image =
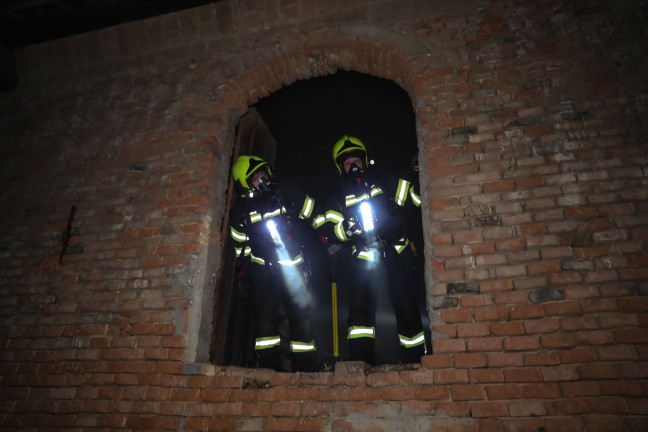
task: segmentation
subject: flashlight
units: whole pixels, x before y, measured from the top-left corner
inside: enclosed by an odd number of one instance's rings
[[[372,211],[371,207],[369,203],[365,201],[360,204],[360,212],[362,220],[362,225],[366,231],[372,231],[374,228],[373,218]]]
[[[275,221],[271,219],[266,222],[266,226],[275,244],[277,244],[281,243],[281,239],[279,234],[277,230],[277,226]]]

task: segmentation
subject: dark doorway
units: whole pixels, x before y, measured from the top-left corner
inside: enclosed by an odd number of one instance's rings
[[[318,200],[323,200],[330,188],[338,179],[331,155],[332,145],[344,134],[356,136],[367,145],[369,156],[378,166],[404,178],[418,177],[412,170],[412,157],[417,154],[415,118],[410,98],[404,90],[392,81],[354,72],[340,71],[332,75],[297,82],[259,101],[255,107],[276,143],[275,173],[281,180],[299,185],[304,191]],[[321,364],[346,359],[346,322],[345,293],[338,290],[338,326],[339,350],[336,358],[334,352],[331,297],[332,267],[325,248],[315,234],[311,247],[316,253],[312,263],[314,304],[312,317]],[[379,294],[376,321],[377,333],[376,364],[397,364],[398,340],[393,312],[384,290]],[[429,322],[425,313],[425,290],[423,274],[423,247],[420,211],[414,211],[408,214],[409,235],[416,247],[419,287],[426,338],[429,344]],[[230,355],[227,364],[246,365],[246,359]],[[242,336],[233,331],[227,333],[226,340]]]

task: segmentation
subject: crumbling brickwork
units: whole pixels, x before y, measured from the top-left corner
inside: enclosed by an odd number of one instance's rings
[[[229,1],[21,49],[15,53],[21,82],[16,90],[0,94],[0,342],[1,427],[8,430],[81,430],[392,431],[639,431],[648,430],[648,332],[648,80],[648,11],[645,1],[588,2],[491,0],[359,0]],[[200,342],[210,335],[211,301],[221,256],[220,224],[226,209],[226,187],[238,120],[256,101],[298,80],[330,74],[342,68],[393,80],[409,93],[415,112],[422,171],[427,293],[434,351],[417,366],[372,368],[353,362],[339,362],[333,372],[292,374],[210,365]]]

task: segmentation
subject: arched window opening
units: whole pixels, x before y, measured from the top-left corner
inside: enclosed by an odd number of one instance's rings
[[[297,185],[317,201],[325,201],[338,180],[331,153],[333,144],[343,135],[353,135],[363,140],[375,165],[396,175],[417,182],[419,174],[411,169],[418,153],[414,114],[411,101],[406,92],[392,81],[353,72],[340,71],[332,75],[298,82],[258,102],[240,122],[235,155],[255,152],[273,163],[277,178]],[[319,240],[319,234],[314,231],[311,253],[313,303],[311,316],[319,361],[322,368],[347,359],[346,293],[331,286],[337,275],[335,260],[330,259],[325,246]],[[251,367],[253,363],[252,311],[243,291],[237,284],[236,276],[232,270],[230,276],[221,278],[215,298],[215,328],[212,346],[212,359],[215,364]],[[394,314],[385,289],[380,289],[377,298],[376,323],[376,364],[396,364],[399,342]],[[407,210],[404,214],[411,246],[415,253],[417,286],[411,288],[418,290],[428,349],[430,345],[429,322],[425,311],[424,256],[420,211]],[[228,245],[226,266],[234,268],[232,248]],[[331,301],[337,295],[337,304]]]

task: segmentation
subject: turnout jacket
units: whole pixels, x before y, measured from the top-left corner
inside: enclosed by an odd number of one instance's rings
[[[384,255],[393,251],[400,253],[408,246],[409,240],[406,235],[406,229],[400,208],[407,206],[420,207],[421,201],[417,187],[407,180],[382,171],[373,170],[354,174],[341,175],[338,191],[333,201],[327,205],[330,209],[314,218],[313,227],[320,229],[324,229],[328,237],[339,243],[351,242],[353,255],[359,258],[372,261],[378,258],[374,252],[379,251]],[[363,203],[369,204],[371,213],[371,227],[367,227],[361,209]]]
[[[233,208],[230,215],[230,233],[235,245],[235,253],[240,265],[298,265],[305,261],[302,250],[307,234],[307,230],[312,229],[308,223],[314,212],[315,202],[312,198],[291,185],[284,185],[278,184],[275,190],[255,195],[251,197],[246,195],[239,199]]]

